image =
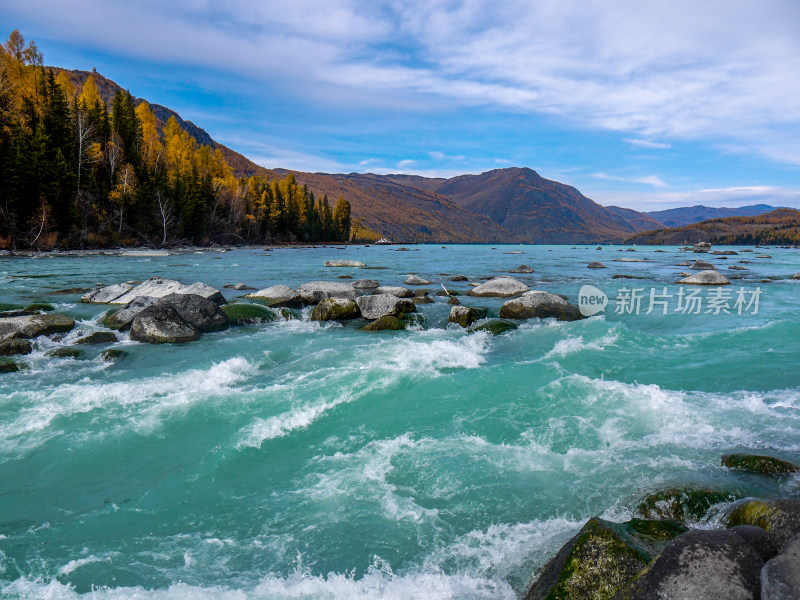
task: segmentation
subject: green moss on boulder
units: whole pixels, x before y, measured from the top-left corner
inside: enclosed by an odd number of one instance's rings
[[[110,362],[115,362],[124,358],[129,354],[127,352],[119,349],[108,349],[101,353],[101,357],[103,361]]]
[[[31,343],[23,339],[13,338],[0,342],[0,356],[25,355],[30,354],[32,350]]]
[[[55,310],[55,309],[51,304],[47,303],[31,303],[23,309],[26,311],[30,311],[34,312],[38,311],[43,312],[49,312]]]
[[[613,523],[594,517],[588,521],[576,536],[571,539],[545,567],[526,595],[526,600],[599,600],[611,599],[655,558],[672,538],[685,532],[686,528],[675,522],[635,520],[624,523]]]
[[[789,538],[800,532],[800,500],[794,499],[769,500],[771,501],[757,500],[748,501],[736,507],[730,514],[728,518],[727,527],[735,527],[741,525],[751,525],[760,527],[766,531],[774,541],[777,547],[781,547]]]
[[[47,355],[56,358],[79,358],[83,356],[84,352],[80,349],[67,347],[61,347],[48,352]]]
[[[733,454],[723,456],[721,462],[722,466],[733,469],[747,471],[762,474],[782,474],[799,472],[800,467],[788,461],[765,455]]]
[[[718,504],[735,500],[739,497],[732,493],[706,489],[682,488],[669,488],[646,496],[638,506],[638,512],[647,519],[672,519],[684,523],[694,523],[705,517],[711,507]]]
[[[518,328],[518,325],[505,319],[491,319],[483,323],[473,327],[468,330],[472,332],[481,331],[488,331],[494,335],[498,335]]]
[[[392,315],[385,315],[361,328],[362,330],[367,331],[401,330],[405,329],[406,326],[404,321]]]
[[[277,317],[276,313],[272,310],[261,304],[242,303],[226,304],[220,308],[227,316],[232,326],[237,326],[274,321]]]

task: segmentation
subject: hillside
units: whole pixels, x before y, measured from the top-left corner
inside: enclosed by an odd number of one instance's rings
[[[516,240],[534,243],[590,243],[624,238],[638,230],[626,220],[592,201],[570,186],[543,178],[530,168],[508,168],[489,171],[478,175],[464,175],[445,180],[403,176],[387,176],[393,180],[423,188],[449,199],[462,208],[487,217],[510,232]]]
[[[659,245],[683,245],[707,242],[718,244],[800,244],[800,211],[793,209],[783,208],[758,216],[738,216],[707,220],[678,228],[667,228],[652,232],[640,233],[628,239],[628,243]]]
[[[642,213],[632,209],[614,206],[606,206],[605,209],[626,220],[630,225],[634,227],[637,232],[644,232],[664,228],[665,224],[658,221],[647,213]]]
[[[648,212],[647,215],[667,227],[681,227],[706,220],[740,216],[756,216],[770,212],[778,208],[764,204],[759,204],[735,208],[719,207],[711,207],[700,205]]]

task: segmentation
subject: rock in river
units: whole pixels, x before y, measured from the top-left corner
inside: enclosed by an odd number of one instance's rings
[[[487,308],[475,308],[463,306],[453,306],[451,309],[448,322],[456,323],[462,327],[466,328],[472,325],[478,320],[486,317],[488,313]]]
[[[373,294],[377,295],[382,294],[390,294],[395,296],[399,298],[410,298],[414,296],[414,292],[410,289],[398,286],[381,286],[373,290]]]
[[[286,285],[278,284],[247,295],[246,298],[258,299],[266,301],[271,306],[277,307],[298,308],[302,308],[303,302],[300,293],[296,290]]]
[[[385,315],[361,328],[363,331],[386,331],[401,330],[405,329],[405,323],[400,319],[391,315]]]
[[[117,329],[123,331],[129,329],[133,320],[141,311],[155,303],[158,299],[147,296],[142,296],[133,300],[123,307],[114,311],[110,311],[102,320],[102,324],[110,329]]]
[[[47,313],[41,314],[0,318],[0,340],[11,338],[27,338],[31,339],[43,335],[51,335],[55,333],[65,333],[71,331],[75,326],[75,321],[70,317],[60,313]]]
[[[226,330],[229,326],[229,319],[216,303],[205,297],[193,294],[171,294],[160,299],[157,304],[165,304],[171,306],[180,316],[184,321],[199,331],[205,333]]]
[[[363,267],[367,265],[362,262],[351,260],[330,260],[324,262],[324,267]]]
[[[416,308],[412,300],[403,299],[391,294],[374,294],[376,295],[358,297],[356,301],[362,316],[366,319],[377,319],[386,315],[398,316],[402,313],[415,312]]]
[[[526,265],[523,264],[509,271],[510,273],[527,274],[533,273],[534,271],[530,266]]]
[[[200,332],[182,319],[179,313],[169,304],[156,303],[140,312],[134,319],[131,326],[131,340],[152,343],[181,343],[197,340],[200,336]]]
[[[521,282],[511,277],[501,276],[490,280],[483,284],[476,286],[468,292],[468,295],[479,297],[509,297],[518,295],[529,290],[529,287]]]
[[[779,555],[768,561],[761,570],[761,600],[797,600],[800,596],[800,533],[786,542]]]
[[[314,321],[346,320],[358,318],[361,316],[358,306],[355,301],[344,298],[337,298],[332,297],[322,300],[314,309],[310,319]]]
[[[722,466],[733,469],[748,471],[763,474],[785,474],[798,472],[800,468],[796,465],[788,461],[765,455],[737,454],[729,454],[723,456],[721,460]]]
[[[722,274],[715,270],[705,270],[680,280],[677,283],[695,285],[729,285],[730,281]]]
[[[418,275],[411,274],[405,279],[404,283],[407,285],[428,285],[432,283],[432,282],[417,276]]]
[[[302,285],[298,287],[298,291],[302,299],[306,304],[315,305],[328,298],[341,298],[355,301],[358,296],[358,294],[351,284],[339,282],[318,281],[314,281]]]
[[[777,500],[750,500],[739,505],[729,514],[727,526],[732,527],[740,525],[752,525],[760,527],[766,531],[779,547],[786,543],[788,539],[800,532],[800,500],[794,499],[781,499]]]
[[[701,260],[697,260],[688,267],[693,270],[713,270],[717,268],[713,264],[706,261]]]
[[[358,279],[360,280],[353,281],[351,285],[354,289],[361,290],[371,290],[379,287],[380,285],[378,281],[373,279]]]
[[[511,319],[546,318],[554,318],[564,321],[574,321],[584,318],[577,307],[569,303],[560,296],[544,291],[535,290],[524,293],[521,297],[507,301],[503,304],[500,311],[500,317]]]

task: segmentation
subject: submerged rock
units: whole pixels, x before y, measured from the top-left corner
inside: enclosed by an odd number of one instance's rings
[[[398,316],[403,313],[412,312],[416,310],[413,301],[403,299],[391,294],[376,294],[369,296],[362,296],[357,298],[356,302],[360,311],[362,316],[366,319],[377,319],[386,315]]]
[[[57,333],[67,333],[75,327],[75,321],[70,317],[61,313],[46,313],[40,314],[0,318],[0,340],[11,338],[26,338],[31,339],[43,335],[51,335]]]
[[[432,283],[432,282],[412,274],[405,279],[404,283],[407,285],[428,285]]]
[[[526,600],[536,600],[611,599],[662,551],[667,541],[687,530],[680,525],[672,522],[635,520],[624,523],[614,523],[594,517],[546,564],[526,595]]]
[[[280,284],[266,288],[245,296],[247,298],[263,300],[267,302],[270,306],[278,307],[299,308],[303,306],[301,295],[298,291],[286,285]]]
[[[800,532],[800,500],[793,499],[766,500],[753,500],[742,503],[733,510],[728,518],[727,527],[734,527],[740,525],[752,525],[763,528],[780,548],[788,539]]]
[[[330,260],[324,262],[324,267],[363,267],[367,265],[365,263],[353,260]]]
[[[231,284],[227,284],[223,286],[224,288],[237,290],[238,291],[248,290],[252,290],[256,289],[245,284],[240,282],[241,283]]]
[[[510,319],[549,318],[554,318],[564,321],[572,321],[579,320],[584,318],[577,307],[569,303],[560,296],[543,291],[535,290],[524,293],[521,297],[504,302],[500,310],[500,317]]]
[[[24,311],[35,312],[50,312],[56,309],[51,304],[47,303],[31,303],[23,309]]]
[[[0,356],[26,355],[32,353],[32,346],[27,340],[15,338],[11,338],[0,342]]]
[[[61,348],[57,348],[48,352],[47,351],[47,355],[55,358],[79,358],[84,355],[84,351],[76,348],[63,347]]]
[[[404,321],[392,315],[386,315],[360,328],[365,331],[403,330],[406,326]]]
[[[220,308],[228,318],[231,325],[238,326],[253,324],[272,321],[276,319],[276,315],[273,311],[266,307],[258,304],[236,303],[223,306]]]
[[[311,316],[312,321],[348,320],[358,318],[361,316],[358,306],[355,301],[344,298],[331,298],[323,299],[314,309]]]
[[[28,368],[26,364],[15,362],[17,361],[2,360],[4,361],[0,361],[0,374],[19,372]]]
[[[314,305],[328,298],[340,298],[355,301],[358,296],[358,294],[349,283],[322,281],[314,281],[299,286],[297,291],[300,295],[304,303]]]
[[[448,322],[455,323],[462,327],[466,328],[472,325],[477,321],[487,316],[488,312],[487,308],[475,308],[463,306],[452,306],[449,316]]]
[[[534,271],[530,266],[526,265],[521,265],[516,268],[509,271],[509,273],[524,274],[529,274],[534,272]]]
[[[472,332],[486,331],[494,335],[499,335],[508,331],[519,328],[517,324],[504,319],[490,319],[490,320],[470,328],[469,331]]]
[[[608,268],[602,263],[597,261],[593,261],[587,265],[587,268],[594,269],[601,269]]]
[[[708,489],[686,488],[669,488],[646,496],[638,506],[638,512],[647,519],[672,519],[684,523],[694,523],[705,517],[712,506],[726,502],[731,502],[737,499],[736,494]]]
[[[685,599],[724,600],[757,600],[760,588],[759,575],[763,562],[754,548],[741,537],[730,531],[694,530],[681,535],[671,542],[635,581],[616,597],[620,600],[681,600]]]
[[[733,454],[723,455],[721,461],[721,465],[728,468],[753,472],[763,474],[785,474],[798,472],[800,467],[788,461],[765,455]]]
[[[505,276],[501,276],[490,280],[483,284],[476,286],[468,292],[468,295],[479,297],[509,297],[518,295],[529,290],[528,286],[513,278]]]
[[[713,264],[706,261],[701,260],[697,260],[688,267],[693,270],[714,270],[717,268]]]
[[[118,341],[117,336],[112,332],[98,331],[82,337],[76,340],[74,344],[103,344],[114,343]]]
[[[115,362],[122,359],[126,357],[128,353],[125,351],[118,349],[107,349],[101,353],[101,357],[103,361],[108,362]]]
[[[700,285],[729,285],[730,281],[722,274],[715,270],[705,270],[680,280],[677,282],[681,284]]]
[[[197,340],[200,336],[200,332],[182,319],[179,313],[169,304],[157,303],[146,308],[135,317],[130,328],[132,340],[151,343],[182,343]]]
[[[204,333],[226,330],[229,326],[228,318],[217,303],[205,297],[193,294],[171,294],[160,299],[156,305],[169,305],[177,312],[184,321],[197,330]]]
[[[450,281],[457,282],[461,282],[468,281],[467,277],[463,275],[455,275],[450,278]]]

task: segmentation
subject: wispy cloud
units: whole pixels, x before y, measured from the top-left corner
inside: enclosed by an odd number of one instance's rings
[[[433,159],[437,161],[463,161],[466,157],[463,155],[448,155],[443,152],[439,151],[433,151],[429,152],[429,156]]]
[[[638,177],[627,177],[617,176],[601,172],[591,174],[594,178],[610,181],[615,181],[627,183],[633,183],[647,185],[659,188],[665,188],[670,186],[657,175],[653,175]]]
[[[717,207],[736,207],[755,204],[766,204],[778,207],[791,207],[800,208],[800,187],[762,186],[753,185],[725,188],[648,192],[588,191],[587,195],[602,205],[616,205],[643,211],[659,210],[684,206],[701,205]]]
[[[418,161],[413,159],[406,159],[400,160],[397,164],[397,168],[403,170],[411,168],[416,165]]]
[[[667,143],[657,142],[649,140],[632,138],[626,138],[624,141],[634,146],[636,146],[651,149],[668,149],[672,147],[672,145]]]

